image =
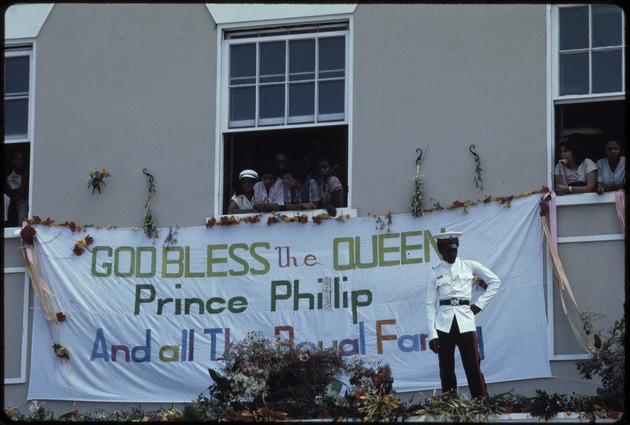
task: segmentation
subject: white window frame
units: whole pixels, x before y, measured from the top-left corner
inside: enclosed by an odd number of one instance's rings
[[[28,112],[27,138],[21,137],[3,137],[4,145],[24,143],[29,144],[29,197],[28,201],[29,207],[29,218],[32,210],[33,167],[34,149],[33,137],[34,131],[35,75],[35,66],[36,48],[35,41],[31,39],[25,39],[23,40],[18,39],[7,41],[5,45],[5,57],[29,56],[29,90],[28,99],[29,103]],[[4,230],[4,238],[10,238],[18,227],[6,227]]]
[[[555,106],[563,104],[588,103],[602,101],[625,100],[625,92],[585,94],[577,95],[559,95],[559,12],[559,8],[575,6],[585,6],[582,4],[566,5],[547,5],[546,46],[547,52],[547,155],[548,159],[547,172],[547,184],[549,188],[554,188],[554,165],[556,140],[555,135]],[[583,360],[589,358],[588,354],[555,354],[554,315],[554,301],[555,296],[553,264],[548,253],[546,263],[547,282],[547,313],[549,340],[549,360],[554,361],[568,361]],[[612,191],[601,195],[594,193],[575,194],[570,196],[556,197],[556,206],[589,205],[615,204],[615,196]],[[622,232],[615,234],[563,237],[557,238],[557,243],[583,243],[605,241],[623,240]],[[625,40],[622,36],[622,75],[625,75]],[[625,34],[625,18],[622,24],[622,34]],[[589,87],[591,83],[590,59],[589,61]],[[625,78],[622,83],[623,90],[625,90]],[[593,16],[589,11],[589,19]]]
[[[574,7],[589,7],[589,21],[592,20],[591,4],[568,4],[566,5],[554,5],[550,6],[551,26],[552,30],[550,34],[551,38],[551,55],[553,75],[552,81],[553,95],[555,101],[589,101],[597,99],[612,99],[621,97],[623,98],[625,94],[625,78],[622,78],[622,90],[617,92],[562,95],[559,94],[560,86],[559,79],[560,81],[559,50],[559,39],[560,35],[559,28],[559,10]],[[592,29],[592,25],[589,25],[589,47],[583,50],[589,52],[589,91],[592,91],[592,61],[591,56],[594,51],[600,51],[609,50],[611,47],[591,48]],[[625,19],[622,19],[622,25],[621,32],[622,36],[621,41],[622,63],[621,76],[625,75],[626,62],[625,49]]]
[[[223,62],[221,83],[220,87],[223,92],[227,107],[222,109],[222,127],[226,131],[231,131],[243,128],[249,131],[271,128],[294,127],[300,124],[308,126],[331,124],[347,124],[348,90],[349,65],[348,60],[348,54],[350,34],[349,28],[345,30],[320,32],[314,31],[300,34],[268,35],[257,36],[229,39],[224,36],[231,31],[227,28],[222,28],[220,32],[221,36],[221,58]],[[256,43],[256,48],[259,49],[259,42],[287,41],[317,39],[343,36],[345,40],[346,61],[345,68],[345,76],[334,79],[344,81],[344,112],[335,114],[329,114],[325,116],[325,120],[318,120],[319,95],[318,91],[320,81],[318,63],[319,56],[316,52],[315,77],[312,81],[315,83],[314,108],[314,115],[311,122],[305,122],[299,119],[304,117],[289,117],[289,88],[291,84],[287,67],[285,78],[283,83],[285,87],[284,94],[285,99],[283,117],[275,118],[260,118],[260,110],[259,87],[278,84],[260,82],[258,74],[255,81],[252,85],[255,89],[255,115],[253,120],[246,120],[230,127],[229,118],[229,99],[230,46],[235,45]],[[288,60],[289,52],[287,48],[285,54]],[[329,23],[333,24],[340,21],[336,19]],[[304,23],[292,23],[297,27]],[[327,79],[323,81],[333,81],[333,79]],[[322,22],[323,26],[328,22]]]
[[[217,24],[217,88],[215,150],[215,195],[213,213],[216,216],[220,215],[224,190],[223,171],[224,157],[223,138],[224,134],[231,133],[286,129],[320,126],[344,125],[348,126],[348,165],[348,187],[350,192],[352,177],[352,131],[353,59],[353,16],[349,14],[343,14],[330,17],[305,17],[241,23]],[[283,123],[276,125],[267,125],[260,127],[229,128],[229,45],[235,41],[227,42],[225,38],[225,33],[239,30],[283,26],[306,26],[331,24],[341,22],[347,23],[347,29],[342,31],[346,38],[346,60],[344,96],[344,104],[345,116],[343,120],[308,123]],[[278,36],[278,39],[285,40],[291,35]],[[326,37],[337,32],[323,32]],[[347,206],[350,208],[350,198]],[[289,107],[285,102],[285,108]],[[271,37],[264,40],[271,40]],[[289,113],[285,113],[286,118]]]
[[[5,57],[29,56],[29,88],[28,101],[29,99],[27,134],[26,138],[20,137],[5,138],[3,134],[4,144],[28,143],[29,147],[29,217],[32,210],[33,155],[34,151],[33,147],[34,121],[35,65],[34,59],[36,46],[34,40],[30,39],[14,39],[5,43]],[[22,333],[20,349],[20,369],[19,376],[15,377],[4,377],[4,384],[24,384],[27,380],[28,327],[28,316],[30,308],[30,291],[29,280],[25,267],[3,267],[3,274],[24,274],[23,287],[23,314],[21,319]],[[19,239],[19,227],[4,227],[4,241],[11,239]]]
[[[20,323],[22,328],[21,330],[20,357],[20,369],[19,376],[15,377],[4,377],[4,385],[13,384],[22,384],[26,383],[27,377],[27,363],[28,341],[28,321],[30,306],[30,293],[29,278],[25,267],[6,267],[2,270],[4,275],[13,274],[24,274],[23,285],[23,310]],[[12,235],[13,238],[19,238],[19,236]]]

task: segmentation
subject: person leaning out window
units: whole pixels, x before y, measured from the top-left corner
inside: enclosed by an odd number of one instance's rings
[[[555,190],[558,195],[581,193],[595,192],[597,179],[597,165],[591,160],[584,157],[579,141],[569,137],[564,137],[559,144],[559,159],[554,171]]]
[[[607,191],[615,191],[625,186],[625,167],[626,163],[625,156],[621,155],[622,151],[621,146],[617,138],[609,138],[606,143],[604,149],[606,157],[597,161],[597,167],[598,171],[597,178],[597,193],[601,194]]]

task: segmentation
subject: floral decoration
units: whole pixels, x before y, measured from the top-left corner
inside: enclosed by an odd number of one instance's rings
[[[69,359],[70,353],[70,351],[65,347],[59,344],[55,343],[54,345],[53,343],[53,349],[55,353],[57,356],[65,359]]]
[[[424,192],[423,186],[424,180],[424,175],[420,171],[422,163],[421,156],[422,158],[422,152],[419,157],[416,161],[416,173],[412,180],[414,185],[414,189],[412,198],[411,203],[411,214],[416,217],[417,217],[423,214],[423,210]]]
[[[168,247],[178,242],[177,238],[179,227],[180,226],[176,226],[174,232],[172,227],[169,227],[169,232],[164,241],[164,242],[163,246]]]
[[[20,236],[22,240],[25,245],[33,245],[34,243],[34,239],[37,232],[34,227],[33,227],[29,224],[28,224],[22,228],[20,232]]]
[[[111,175],[104,166],[101,171],[90,170],[90,177],[88,183],[87,182],[88,189],[92,188],[92,195],[96,191],[101,192],[102,188],[106,186],[105,179]]]
[[[57,322],[62,323],[66,321],[67,320],[67,316],[62,312],[60,311],[56,313],[56,318]]]
[[[511,207],[511,200],[517,199],[533,195],[539,193],[546,193],[550,190],[544,186],[540,189],[534,190],[522,193],[518,195],[499,196],[493,197],[486,195],[483,199],[477,198],[475,202],[469,198],[463,201],[457,200],[452,202],[452,204],[444,207],[437,201],[432,198],[429,199],[433,204],[431,208],[425,209],[424,212],[429,212],[445,210],[451,211],[456,209],[463,208],[463,212],[464,214],[468,213],[468,207],[480,204],[486,204],[495,201],[507,208]]]
[[[87,247],[93,243],[94,241],[93,236],[92,238],[89,234],[86,236],[76,241],[72,250],[74,254],[78,256],[82,255]]]
[[[388,211],[384,214],[384,218],[375,213],[371,214],[368,210],[368,216],[371,216],[377,219],[376,220],[375,228],[379,230],[383,230],[386,226],[387,228],[387,232],[390,232],[390,226],[392,223],[392,215],[390,211]]]
[[[143,218],[143,229],[146,236],[150,239],[159,237],[159,232],[156,225],[156,221],[153,215],[155,211],[151,207],[151,201],[156,190],[154,182],[154,177],[148,173],[146,169],[143,169],[143,174],[147,175],[148,183],[148,195],[147,200],[145,204],[145,212]]]

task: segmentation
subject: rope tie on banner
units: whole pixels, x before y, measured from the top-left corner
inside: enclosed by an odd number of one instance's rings
[[[625,191],[622,187],[615,192],[615,204],[617,213],[619,218],[622,231],[625,240]]]
[[[39,271],[39,267],[35,253],[34,240],[32,245],[22,240],[21,246],[25,262],[25,266],[30,282],[42,308],[43,315],[47,322],[46,324],[52,340],[54,349],[56,354],[58,348],[61,348],[60,339],[60,330],[59,321],[53,303],[52,298],[59,299],[52,291],[48,284]],[[68,375],[68,385],[72,387],[73,376],[71,363],[67,360]],[[29,225],[28,221],[23,221],[22,230]]]
[[[567,276],[558,253],[555,221],[556,223],[556,212],[555,193],[551,191],[550,219],[552,226],[551,230],[545,218],[541,216],[541,221],[544,233],[552,260],[557,283],[556,287],[558,291],[562,305],[563,311],[571,328],[579,343],[589,352],[593,352],[594,342],[594,337],[590,334],[586,336],[587,342],[584,342],[584,338],[571,319],[565,298],[565,292],[569,297],[573,304],[578,315],[581,313],[573,293]]]
[[[51,297],[56,297],[51,290],[48,285],[39,272],[39,269],[33,246],[23,242],[22,247],[26,269],[35,293],[44,311],[44,316],[46,320],[50,322],[56,320],[55,311],[52,302]],[[26,227],[27,223],[25,221],[22,228]]]

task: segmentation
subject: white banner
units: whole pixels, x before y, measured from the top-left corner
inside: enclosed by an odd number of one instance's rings
[[[440,261],[432,235],[445,231],[461,231],[459,256],[479,261],[500,276],[503,285],[485,310],[476,317],[483,354],[482,369],[488,383],[550,376],[547,328],[543,288],[543,248],[537,195],[513,200],[510,207],[494,202],[469,207],[466,214],[462,209],[428,213],[421,217],[395,215],[381,227],[374,217],[316,222],[244,223],[228,226],[178,228],[175,244],[163,246],[168,229],[160,229],[162,238],[152,241],[141,230],[88,228],[87,234],[62,227],[34,225],[37,231],[35,249],[40,272],[55,295],[54,302],[67,319],[59,323],[47,322],[39,310],[35,313],[28,398],[86,401],[163,402],[190,402],[212,385],[207,368],[221,368],[220,358],[228,342],[241,339],[250,331],[261,331],[268,336],[292,337],[295,342],[327,347],[335,344],[344,355],[365,354],[391,364],[396,392],[440,389],[437,355],[428,349],[424,302],[431,267]],[[94,239],[81,256],[73,252],[75,242],[88,234]],[[52,348],[55,342],[71,351],[68,360],[56,356]],[[461,386],[467,383],[458,358],[456,373]]]

